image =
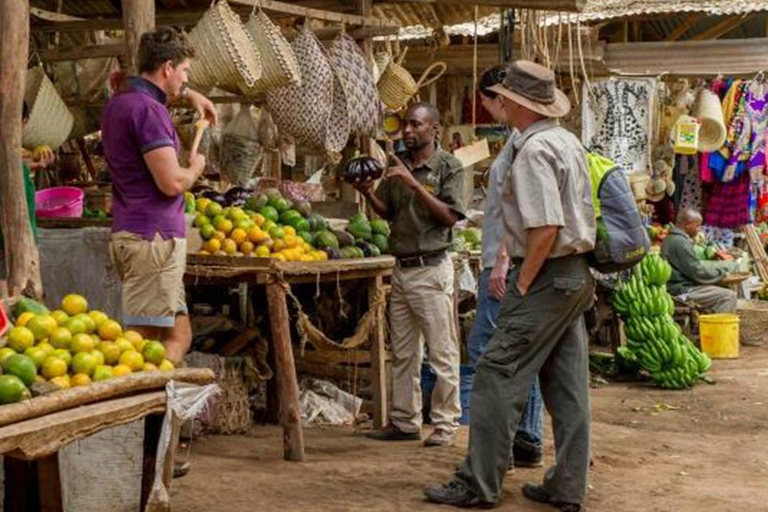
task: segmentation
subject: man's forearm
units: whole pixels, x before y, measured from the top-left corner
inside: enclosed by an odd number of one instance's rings
[[[386,219],[391,221],[390,213],[388,208],[386,204],[373,193],[373,191],[369,191],[365,193],[364,192],[364,196],[369,203],[377,214]]]
[[[448,205],[434,196],[424,188],[421,184],[417,183],[415,186],[414,190],[416,194],[425,205],[432,215],[442,224],[447,227],[453,227],[459,219],[458,215],[450,209]]]
[[[526,254],[520,269],[517,280],[517,285],[521,293],[525,294],[534,282],[553,247],[559,230],[558,226],[547,226],[528,230],[526,241]]]

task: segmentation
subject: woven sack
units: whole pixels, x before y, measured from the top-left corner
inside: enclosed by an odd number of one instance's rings
[[[301,75],[297,61],[289,42],[285,39],[280,30],[260,8],[256,13],[253,14],[245,25],[246,30],[253,40],[260,54],[262,69],[262,76],[256,84],[256,90],[265,91],[287,85],[299,85],[301,81]]]
[[[231,10],[226,0],[222,0],[212,5],[188,35],[196,54],[189,76],[190,83],[199,90],[207,91],[216,86],[233,93],[254,94],[262,72],[259,51],[251,38],[246,31],[238,15]]]
[[[287,134],[293,136],[297,143],[318,148],[325,148],[327,131],[333,104],[333,85],[334,75],[323,48],[314,34],[305,26],[291,45],[297,60],[302,78],[301,84],[286,86],[266,92],[267,106],[281,134]]]
[[[31,149],[37,146],[44,145],[57,149],[67,140],[74,124],[74,117],[68,108],[41,66],[35,66],[27,71],[25,86],[25,99],[29,108],[29,119],[23,130],[22,137],[22,146]]]
[[[329,61],[345,94],[348,109],[349,125],[350,134],[366,137],[375,137],[381,124],[382,111],[381,104],[376,85],[363,53],[355,41],[347,33],[342,33],[333,42],[329,50]]]
[[[748,300],[740,299],[737,304],[737,314],[739,318],[739,325],[740,339],[753,342],[768,342],[768,334],[766,327],[768,324],[768,302],[760,300]]]

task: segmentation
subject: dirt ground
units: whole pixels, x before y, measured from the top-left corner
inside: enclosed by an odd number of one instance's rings
[[[700,384],[691,391],[671,392],[636,383],[615,383],[592,391],[594,465],[590,477],[590,492],[586,509],[592,512],[702,512],[768,512],[768,347],[743,349],[740,360],[716,361],[711,374],[717,381],[715,385]],[[423,503],[422,488],[448,479],[466,449],[467,431],[463,427],[459,445],[451,448],[424,448],[418,443],[384,443],[371,441],[351,429],[306,429],[307,463],[291,463],[281,460],[282,438],[278,427],[256,427],[250,436],[214,436],[193,442],[191,473],[173,485],[173,506],[175,511],[339,511],[452,510]],[[519,490],[523,482],[540,480],[544,470],[519,469],[507,476],[504,498],[497,510],[534,511],[556,510],[527,502]],[[553,461],[552,436],[547,429],[546,463]]]

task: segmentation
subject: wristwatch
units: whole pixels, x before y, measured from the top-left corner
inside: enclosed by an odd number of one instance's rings
[[[184,99],[187,99],[189,95],[190,90],[191,90],[188,84],[189,83],[183,83],[180,89],[179,96]]]

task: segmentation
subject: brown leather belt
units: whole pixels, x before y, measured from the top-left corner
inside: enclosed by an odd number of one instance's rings
[[[431,266],[437,266],[443,261],[446,255],[445,251],[438,252],[429,253],[421,255],[397,258],[397,265],[402,268],[407,268]]]

